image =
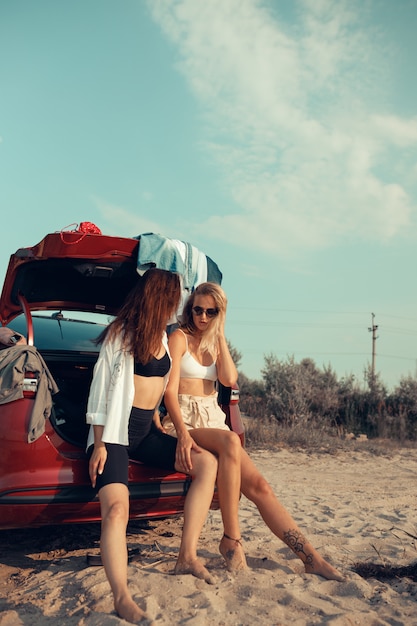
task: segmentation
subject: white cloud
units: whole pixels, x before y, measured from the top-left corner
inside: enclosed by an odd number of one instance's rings
[[[150,232],[158,233],[162,232],[161,227],[159,224],[140,215],[136,216],[132,211],[122,207],[114,205],[97,197],[93,196],[92,199],[103,217],[104,222],[101,230],[107,234],[116,234],[123,237],[133,237],[140,234]]]
[[[204,146],[217,163],[240,214],[211,216],[198,228],[213,237],[251,244],[273,253],[291,255],[303,250],[335,245],[343,238],[354,234],[365,239],[385,240],[400,233],[410,225],[415,202],[407,188],[407,181],[413,174],[416,160],[417,120],[406,120],[374,109],[378,86],[386,70],[370,35],[365,29],[362,3],[324,0],[306,0],[298,2],[298,21],[291,24],[277,18],[277,4],[250,0],[178,0],[156,0],[148,3],[154,18],[178,48],[178,65],[199,102],[205,118]],[[407,155],[397,152],[405,147],[410,151]],[[394,166],[400,158],[401,168]]]
[[[385,139],[400,147],[411,146],[416,145],[417,141],[417,118],[407,119],[403,119],[393,115],[374,115],[372,119],[375,126],[375,130],[379,134],[381,138]]]

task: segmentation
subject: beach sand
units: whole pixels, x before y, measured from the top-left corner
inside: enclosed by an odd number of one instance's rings
[[[249,568],[233,576],[226,570],[217,550],[222,531],[219,511],[210,511],[199,545],[199,554],[217,581],[213,586],[191,576],[172,576],[179,544],[182,518],[130,524],[127,537],[130,555],[129,581],[133,596],[158,626],[181,624],[189,626],[317,625],[350,626],[417,625],[417,582],[406,576],[384,579],[362,577],[354,570],[357,563],[396,567],[415,564],[417,560],[416,536],[417,532],[417,450],[401,448],[392,451],[389,456],[378,456],[365,452],[309,453],[284,449],[250,451],[252,458],[273,486],[279,498],[290,511],[304,533],[327,559],[346,575],[345,582],[328,581],[318,576],[306,575],[302,564],[284,544],[269,532],[252,503],[242,497],[240,515],[243,540]],[[114,613],[109,587],[102,567],[87,565],[87,553],[98,554],[99,526],[95,524],[0,532],[0,626],[45,626],[112,626],[128,624]]]

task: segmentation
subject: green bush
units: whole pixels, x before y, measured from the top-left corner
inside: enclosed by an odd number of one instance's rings
[[[292,356],[282,361],[271,355],[265,357],[265,365],[262,371],[262,381],[250,380],[243,373],[239,373],[240,401],[241,411],[255,420],[257,433],[252,432],[254,425],[249,423],[248,439],[279,439],[285,428],[293,439],[321,439],[324,435],[338,437],[366,435],[368,439],[381,438],[404,442],[417,440],[417,379],[409,376],[402,379],[397,387],[389,394],[379,375],[371,375],[369,368],[365,373],[365,383],[360,385],[353,375],[339,379],[329,366],[321,369],[310,359],[303,359],[298,364]]]

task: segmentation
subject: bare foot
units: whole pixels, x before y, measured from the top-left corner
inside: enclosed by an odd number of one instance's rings
[[[206,568],[198,559],[195,559],[191,561],[177,561],[176,565],[174,569],[174,574],[177,575],[190,574],[198,578],[203,580],[209,584],[215,584],[215,579],[211,575]]]
[[[114,603],[116,612],[117,612],[118,616],[127,621],[134,624],[141,624],[141,626],[152,626],[153,622],[148,617],[139,607],[134,601],[131,597],[122,597],[119,601]]]
[[[335,580],[341,582],[345,580],[345,578],[339,571],[326,561],[320,557],[321,558],[316,558],[311,560],[304,563],[305,567],[305,572],[309,574],[314,574],[319,575],[329,580]]]
[[[341,582],[345,580],[345,577],[322,557],[317,552],[306,539],[299,529],[295,528],[296,529],[290,529],[283,534],[283,540],[291,549],[304,563],[306,573],[320,575],[327,579]]]
[[[241,543],[241,539],[234,539],[225,534],[224,533],[219,546],[219,550],[226,562],[227,569],[231,572],[234,572],[245,569],[247,567],[245,555]]]

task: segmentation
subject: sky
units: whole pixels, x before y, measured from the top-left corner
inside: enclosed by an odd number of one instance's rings
[[[240,369],[249,379],[261,380],[266,355],[281,360],[311,358],[319,368],[331,366],[339,378],[352,375],[361,385],[375,346],[375,370],[390,390],[404,377],[417,375],[416,211],[417,207],[417,0],[70,0],[0,0],[0,203],[3,226],[0,230],[0,274],[3,280],[10,255],[19,248],[35,245],[48,233],[74,229],[82,220],[94,222],[104,234],[130,237],[149,232],[192,243],[218,263],[228,298],[227,338],[242,355]]]

